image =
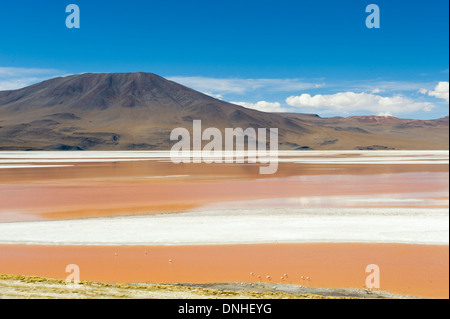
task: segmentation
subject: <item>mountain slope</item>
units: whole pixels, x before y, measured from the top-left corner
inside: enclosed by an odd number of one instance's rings
[[[227,127],[279,128],[279,149],[352,149],[376,145],[399,149],[448,149],[448,121],[415,123],[401,122],[404,127],[395,126],[395,130],[390,132],[394,124],[378,123],[384,130],[372,127],[365,129],[373,124],[355,119],[323,119],[316,117],[298,114],[280,114],[260,112],[218,100],[171,81],[150,73],[116,73],[112,74],[84,74],[52,79],[18,90],[0,92],[0,150],[114,150],[127,149],[131,150],[170,149],[174,142],[170,141],[170,132],[177,127],[192,128],[192,121],[198,119],[202,120],[202,128],[217,127],[223,131]],[[429,133],[435,136],[433,141],[426,137]],[[399,129],[406,134],[398,134]]]
[[[322,131],[321,138],[329,137],[329,145],[321,145],[328,149],[359,149],[363,150],[384,149],[398,149],[423,150],[440,149],[445,150],[449,149],[449,117],[432,120],[422,120],[402,119],[394,117],[374,116],[356,116],[345,118],[341,117],[323,118],[313,115],[286,113],[282,115],[287,118],[299,120],[315,127],[319,127]]]

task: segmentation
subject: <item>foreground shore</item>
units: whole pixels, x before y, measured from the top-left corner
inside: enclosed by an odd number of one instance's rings
[[[267,284],[229,283],[225,284],[187,285],[115,284],[82,281],[78,286],[68,286],[65,281],[40,277],[5,275],[0,275],[0,299],[124,299],[350,299],[380,299],[391,298],[404,299],[409,297],[395,295],[380,291],[348,289],[318,289],[282,284]]]

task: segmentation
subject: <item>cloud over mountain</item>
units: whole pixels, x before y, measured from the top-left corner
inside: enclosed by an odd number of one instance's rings
[[[445,100],[449,103],[449,82],[442,81],[444,82],[439,82],[437,86],[432,90],[420,89],[419,92],[423,94],[428,94],[429,96],[433,96],[437,98]]]
[[[339,111],[344,113],[348,113],[362,111],[368,111],[377,114],[404,114],[417,111],[424,111],[428,112],[432,110],[434,106],[431,102],[419,102],[401,95],[395,95],[391,97],[386,97],[371,93],[342,92],[329,95],[322,95],[320,94],[312,96],[309,94],[303,94],[299,96],[291,96],[286,99],[286,103],[291,106],[296,107],[318,109],[329,111]]]
[[[315,88],[319,88],[323,86],[323,83],[306,81],[301,79],[254,79],[228,78],[214,78],[198,76],[194,77],[173,76],[171,77],[167,77],[168,80],[174,81],[202,92],[211,92],[214,94],[225,94],[229,93],[238,94],[242,94],[261,89],[273,92],[285,92]]]
[[[287,111],[285,109],[281,107],[281,104],[277,102],[272,102],[260,101],[256,103],[242,102],[232,102],[230,103],[238,105],[251,109],[253,109],[265,112],[283,112]]]
[[[32,68],[14,67],[4,67],[0,66],[0,91],[9,90],[13,90],[22,88],[55,76],[61,72],[51,69]]]

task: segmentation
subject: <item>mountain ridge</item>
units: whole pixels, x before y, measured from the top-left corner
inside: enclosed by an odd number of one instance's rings
[[[315,115],[295,113],[268,113],[250,109],[214,98],[152,73],[137,72],[133,73],[87,73],[50,79],[18,90],[0,91],[0,150],[145,150],[149,149],[168,150],[175,143],[169,140],[171,130],[177,127],[191,129],[193,120],[202,120],[203,127],[232,128],[279,128],[279,149],[373,149],[374,145],[381,149],[448,149],[448,117],[434,120],[413,120],[374,116],[339,118],[322,118]]]

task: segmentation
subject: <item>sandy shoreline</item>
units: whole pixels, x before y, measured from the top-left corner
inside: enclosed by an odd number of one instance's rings
[[[77,264],[80,268],[81,280],[122,283],[205,283],[228,282],[276,282],[321,288],[364,288],[367,274],[365,270],[367,265],[376,264],[380,267],[381,289],[395,294],[434,298],[449,298],[449,251],[448,246],[390,244],[283,244],[249,245],[191,246],[56,246],[0,245],[0,273],[28,275],[64,279],[68,276],[65,272],[67,264]],[[301,279],[301,276],[310,277],[310,280]]]
[[[63,280],[48,278],[18,275],[0,275],[0,299],[113,299],[246,299],[379,299],[409,299],[418,297],[395,295],[382,291],[370,289],[343,289],[309,288],[291,284],[255,283],[244,283],[240,282],[230,283],[194,284],[190,283],[182,284],[121,284],[115,284],[90,281],[81,281],[78,286],[69,285]]]

